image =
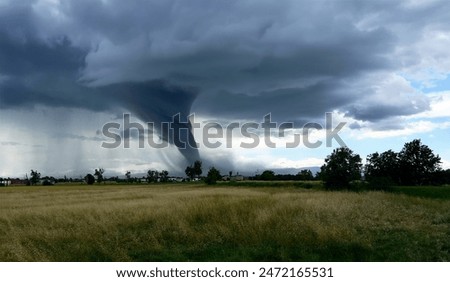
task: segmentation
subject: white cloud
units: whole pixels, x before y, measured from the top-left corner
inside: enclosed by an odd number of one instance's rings
[[[398,137],[413,136],[424,133],[428,133],[438,129],[445,129],[450,128],[450,122],[436,122],[421,120],[423,121],[411,122],[406,122],[403,128],[399,129],[378,130],[374,130],[369,127],[364,128],[357,131],[353,131],[351,134],[352,137],[359,140],[369,138],[383,139],[384,138]]]
[[[450,118],[450,91],[446,91],[444,92],[440,92],[427,94],[430,100],[430,110],[411,116],[411,118],[416,119],[425,118],[429,119],[434,118]]]
[[[273,160],[269,166],[269,167],[276,168],[295,168],[310,167],[314,167],[321,166],[325,163],[323,158],[309,158],[298,160],[292,160],[284,158],[279,158],[274,160]]]
[[[450,169],[450,161],[442,159],[441,160],[442,164],[441,162],[442,169]]]

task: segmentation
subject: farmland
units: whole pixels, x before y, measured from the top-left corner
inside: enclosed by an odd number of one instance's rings
[[[379,192],[366,192],[326,191],[313,185],[300,185],[296,182],[278,183],[259,183],[207,185],[201,183],[181,184],[127,185],[85,185],[37,187],[0,187],[0,261],[450,261],[450,187],[397,188],[393,193]]]

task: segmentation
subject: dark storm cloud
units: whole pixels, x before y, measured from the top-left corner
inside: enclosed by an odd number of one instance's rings
[[[122,82],[96,87],[89,87],[79,82],[80,71],[85,67],[85,58],[89,51],[82,47],[75,47],[65,34],[58,36],[40,37],[37,29],[41,23],[33,13],[31,6],[13,6],[0,10],[0,74],[3,78],[0,82],[0,108],[31,108],[36,105],[43,105],[49,107],[62,107],[83,108],[95,111],[105,111],[114,109],[119,107],[127,109],[143,120],[158,123],[171,121],[173,115],[180,113],[183,117],[188,115],[197,90],[193,88],[174,86],[160,78],[141,82]],[[198,159],[198,151],[191,149],[179,150],[189,162]],[[173,138],[194,139],[190,131],[185,138],[176,133],[168,138],[173,142]]]
[[[10,32],[0,31],[0,71],[9,75],[18,76],[25,74],[40,73],[44,67],[46,72],[62,73],[72,74],[77,71],[83,65],[85,56],[87,52],[70,46],[69,40],[65,37],[58,39],[54,39],[53,42],[40,42],[34,38],[24,35],[25,37],[15,38]]]
[[[266,114],[271,113],[273,120],[294,122],[297,126],[301,126],[318,118],[323,119],[325,112],[338,108],[351,102],[352,97],[338,92],[342,85],[322,82],[307,87],[279,89],[271,91],[262,92],[258,95],[253,96],[242,94],[225,93],[221,92],[211,95],[205,95],[199,99],[193,110],[208,114],[210,116],[220,116],[228,118],[255,119],[262,120]]]
[[[33,11],[31,6],[20,5],[4,7],[0,10],[0,73],[15,76],[28,75],[43,72],[47,73],[51,72],[55,73],[74,73],[80,69],[83,65],[87,50],[83,50],[73,47],[65,34],[44,39],[38,37],[39,32],[39,20]]]
[[[362,121],[370,121],[374,122],[393,117],[398,116],[406,116],[411,115],[422,112],[429,109],[429,104],[425,103],[418,105],[411,103],[410,104],[390,105],[385,105],[381,104],[357,106],[351,106],[346,113],[346,115]]]
[[[181,1],[165,1],[133,2],[132,6],[113,13],[113,9],[123,5],[115,0],[105,3],[86,4],[82,2],[70,2],[64,9],[78,22],[82,22],[88,33],[96,35],[99,43],[95,51],[88,54],[82,79],[93,85],[103,85],[118,81],[156,79],[166,79],[176,84],[198,86],[201,90],[193,106],[196,112],[239,118],[260,118],[261,112],[282,112],[285,119],[296,120],[323,116],[324,112],[339,109],[356,118],[379,120],[399,113],[396,107],[384,107],[382,111],[371,112],[371,107],[360,107],[373,93],[369,91],[360,91],[357,83],[358,78],[376,72],[392,72],[403,66],[405,62],[393,55],[404,39],[403,31],[407,32],[408,28],[391,28],[391,26],[404,25],[406,20],[420,14],[420,9],[412,9],[402,3],[346,1],[259,1],[190,1],[188,5]],[[404,108],[411,106],[406,99],[399,108],[404,109],[401,114],[412,114],[418,111]],[[409,28],[420,33],[424,27],[409,23]],[[439,13],[438,4],[426,9],[433,13]],[[117,29],[110,29],[113,22],[122,23]],[[303,111],[307,116],[294,109],[310,105]],[[357,105],[359,112],[347,110]],[[403,15],[397,21],[393,14]],[[335,85],[334,89],[322,85]],[[93,14],[94,9],[102,12]]]
[[[0,108],[23,107],[31,107],[37,104],[43,104],[51,107],[60,106],[80,106],[80,95],[82,86],[76,83],[79,73],[84,66],[84,60],[89,50],[73,47],[66,35],[62,34],[58,37],[38,38],[39,20],[29,5],[9,6],[0,8],[0,74],[4,77],[0,82]]]

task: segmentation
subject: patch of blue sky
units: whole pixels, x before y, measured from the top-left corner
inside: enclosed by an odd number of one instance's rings
[[[446,91],[450,90],[450,74],[442,75],[444,74],[434,75],[429,74],[434,78],[431,79],[421,80],[415,79],[405,74],[399,74],[408,81],[413,88],[426,94],[430,93]]]
[[[433,81],[432,86],[430,87],[424,87],[421,91],[425,93],[439,92],[446,91],[450,90],[450,75],[447,75],[445,79],[437,80]]]
[[[413,117],[408,117],[408,121],[411,122],[428,121],[430,121],[434,123],[435,124],[450,122],[450,118],[448,117],[422,117],[424,116],[417,117],[411,116]]]

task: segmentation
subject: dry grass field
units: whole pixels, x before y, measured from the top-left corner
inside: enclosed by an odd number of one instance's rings
[[[332,192],[294,187],[237,187],[222,185],[211,187],[201,184],[175,184],[171,185],[115,185],[32,187],[16,187],[0,188],[0,261],[450,261],[450,200],[381,192]]]

